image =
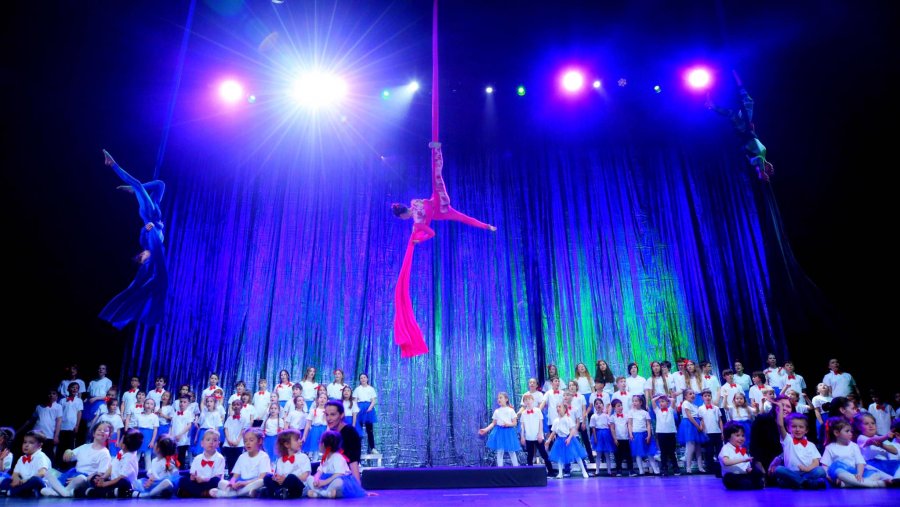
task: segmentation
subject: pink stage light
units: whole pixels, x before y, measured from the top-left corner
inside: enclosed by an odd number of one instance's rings
[[[244,92],[242,85],[235,80],[229,79],[221,83],[219,87],[219,95],[222,100],[228,103],[235,103],[243,98]]]
[[[692,69],[687,72],[686,79],[689,87],[698,90],[705,90],[710,86],[711,80],[711,74],[707,69],[698,67]]]
[[[574,70],[569,70],[562,75],[561,82],[563,89],[570,93],[575,93],[581,91],[584,86],[585,81],[584,76],[580,71]]]

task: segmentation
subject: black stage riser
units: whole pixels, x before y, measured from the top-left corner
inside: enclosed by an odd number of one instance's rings
[[[424,468],[390,468],[366,469],[362,475],[362,487],[367,490],[412,489],[496,488],[521,487],[547,487],[547,468],[542,466],[521,466],[519,467],[448,467]]]

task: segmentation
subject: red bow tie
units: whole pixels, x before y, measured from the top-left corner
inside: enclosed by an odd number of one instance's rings
[[[842,372],[839,370],[835,370],[833,371],[834,375],[840,375]]]
[[[705,375],[704,378],[708,380],[712,378],[711,377],[710,375]]]
[[[282,462],[289,462],[293,464],[295,461],[295,456],[293,455],[289,455],[291,456],[282,456]]]
[[[738,386],[734,383],[731,383],[729,384],[731,388],[735,388]]]
[[[529,414],[533,414],[534,412],[534,410],[532,409],[528,409],[526,413]]]
[[[105,398],[105,403],[108,403],[112,398],[108,396],[106,397]]]
[[[122,450],[117,453],[117,460],[121,460],[123,456]]]
[[[876,404],[876,410],[884,411],[885,407],[885,405],[883,404]]]
[[[663,408],[659,410],[662,412],[667,412],[668,410],[667,408]]]
[[[68,402],[73,402],[75,398],[75,396],[69,396],[66,398]]]
[[[627,391],[621,391],[620,394],[624,396],[625,395],[627,395]]]
[[[712,405],[705,405],[706,409],[710,410],[714,408],[713,407]]]
[[[141,405],[135,405],[135,408],[143,408],[143,407],[142,403]]]
[[[553,390],[553,393],[556,394],[560,394],[560,391],[558,390]]]
[[[24,455],[22,458],[22,462],[25,463],[30,463],[32,460],[32,456],[30,455]]]
[[[249,404],[243,404],[243,408],[247,408]]]
[[[260,395],[264,395],[265,393],[265,391],[259,391],[258,394]]]
[[[214,461],[201,460],[201,467],[207,466],[211,468],[214,466]]]
[[[216,385],[210,384],[209,387],[210,390],[212,390],[216,389]]]
[[[181,416],[184,415],[184,411],[179,411],[178,410],[177,415]]]
[[[806,448],[808,441],[806,438],[799,439],[797,438],[793,438],[793,444],[796,445],[801,445]]]
[[[176,456],[167,456],[166,459],[166,467],[167,469],[172,465],[170,464],[174,463],[176,468],[180,468],[180,463]]]
[[[138,390],[134,389],[132,389],[127,392],[131,393],[134,393]]]
[[[623,414],[616,414],[618,418],[622,418],[624,417]]]
[[[240,415],[238,414],[237,414],[233,416],[233,419],[238,420],[240,419]]]
[[[795,379],[795,375],[788,375],[788,379],[791,380]]]
[[[156,392],[160,394],[165,390],[163,389],[160,388],[156,389]]]
[[[747,453],[747,449],[743,447],[736,447],[735,450],[735,452],[742,455],[746,455]]]

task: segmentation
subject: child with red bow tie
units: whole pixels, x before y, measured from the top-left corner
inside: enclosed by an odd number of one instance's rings
[[[258,380],[258,389],[253,394],[252,399],[252,403],[254,410],[254,414],[255,418],[253,424],[254,427],[260,427],[263,421],[266,417],[268,413],[272,393],[267,390],[267,380],[263,378]]]
[[[655,429],[660,451],[661,469],[661,474],[665,476],[669,475],[670,466],[674,475],[681,475],[676,456],[676,436],[677,428],[675,422],[675,410],[673,406],[674,398],[664,395],[657,395],[654,399]]]
[[[347,457],[341,452],[342,446],[342,438],[340,432],[329,430],[322,434],[319,444],[319,451],[323,457],[315,475],[307,479],[308,494],[309,498],[351,498],[362,497],[367,494],[350,470]]]
[[[174,413],[171,423],[170,431],[176,445],[179,463],[187,464],[187,453],[190,448],[191,434],[191,430],[196,427],[196,416],[191,407],[190,395],[183,395],[179,398],[179,402],[178,410]]]
[[[243,431],[249,427],[248,420],[241,414],[243,404],[240,400],[236,400],[231,403],[231,414],[224,424],[225,442],[222,448],[222,452],[226,459],[226,470],[232,471],[244,449]]]
[[[220,441],[219,432],[215,429],[208,429],[202,434],[201,445],[203,452],[192,459],[190,470],[190,481],[181,481],[178,491],[178,496],[184,498],[210,497],[209,492],[217,487],[219,483],[223,478],[225,473],[225,457],[217,451]]]
[[[143,435],[135,429],[130,429],[125,432],[120,442],[120,451],[111,459],[108,469],[101,474],[93,476],[91,480],[92,486],[86,489],[85,494],[89,498],[104,498],[108,497],[131,498],[134,486],[138,484],[137,477],[139,469],[137,451],[143,444]]]
[[[724,425],[723,434],[727,441],[718,454],[718,459],[722,472],[722,479],[727,490],[751,490],[765,488],[765,473],[761,465],[752,458],[745,444],[745,428],[736,422],[732,421]]]
[[[702,427],[706,436],[707,441],[704,445],[705,457],[705,461],[709,462],[717,477],[722,476],[716,459],[723,445],[722,434],[722,420],[720,408],[715,405],[712,399],[712,393],[708,390],[702,391],[703,404],[698,408],[698,413],[702,421]]]
[[[275,460],[273,473],[267,474],[264,479],[264,488],[259,490],[259,496],[268,498],[285,499],[299,498],[302,494],[304,485],[311,473],[311,464],[307,455],[301,452],[301,432],[296,429],[285,429],[278,434],[276,445],[278,456]],[[305,406],[302,396],[297,396],[301,403]]]
[[[778,429],[782,439],[783,457],[783,466],[778,466],[775,470],[775,477],[779,487],[794,489],[826,489],[826,474],[819,462],[821,455],[815,445],[807,440],[808,422],[804,415],[795,413],[785,416],[785,410],[780,403],[776,403],[773,408],[776,412]]]
[[[520,435],[520,444],[526,448],[527,465],[532,466],[534,462],[535,451],[539,452],[548,470],[548,474],[552,474],[553,470],[551,461],[548,456],[543,444],[545,436],[544,433],[543,414],[540,409],[535,406],[536,398],[531,392],[526,392],[522,398],[523,409],[518,414],[521,428]],[[529,387],[536,387],[537,383],[535,379],[529,380]]]

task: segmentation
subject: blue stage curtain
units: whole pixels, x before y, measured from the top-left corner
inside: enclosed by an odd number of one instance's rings
[[[384,161],[371,152],[273,158],[254,153],[194,153],[176,142],[164,175],[170,190],[165,207],[171,287],[164,321],[157,329],[137,329],[122,369],[150,379],[159,373],[201,389],[210,371],[219,373],[229,395],[235,380],[244,379],[251,390],[262,376],[272,384],[283,367],[298,381],[307,366],[317,366],[320,381],[329,382],[333,368],[342,368],[355,386],[358,374],[367,372],[378,393],[377,445],[389,465],[481,465],[492,459],[476,429],[489,423],[498,391],[507,391],[517,404],[529,377],[539,377],[547,363],[557,364],[564,379],[572,379],[576,363],[585,362],[592,374],[597,359],[606,359],[618,376],[635,360],[646,377],[651,359],[711,359],[720,371],[741,358],[750,371],[771,351],[786,358],[784,322],[792,319],[777,301],[790,300],[789,251],[780,235],[772,193],[728,146],[689,150],[667,147],[533,145],[503,150],[445,146],[445,178],[456,209],[498,227],[496,234],[455,223],[435,222],[436,238],[416,247],[412,278],[414,309],[432,352],[403,361],[392,336],[394,286],[412,224],[392,217],[388,205],[430,195],[429,153],[425,145]]]

